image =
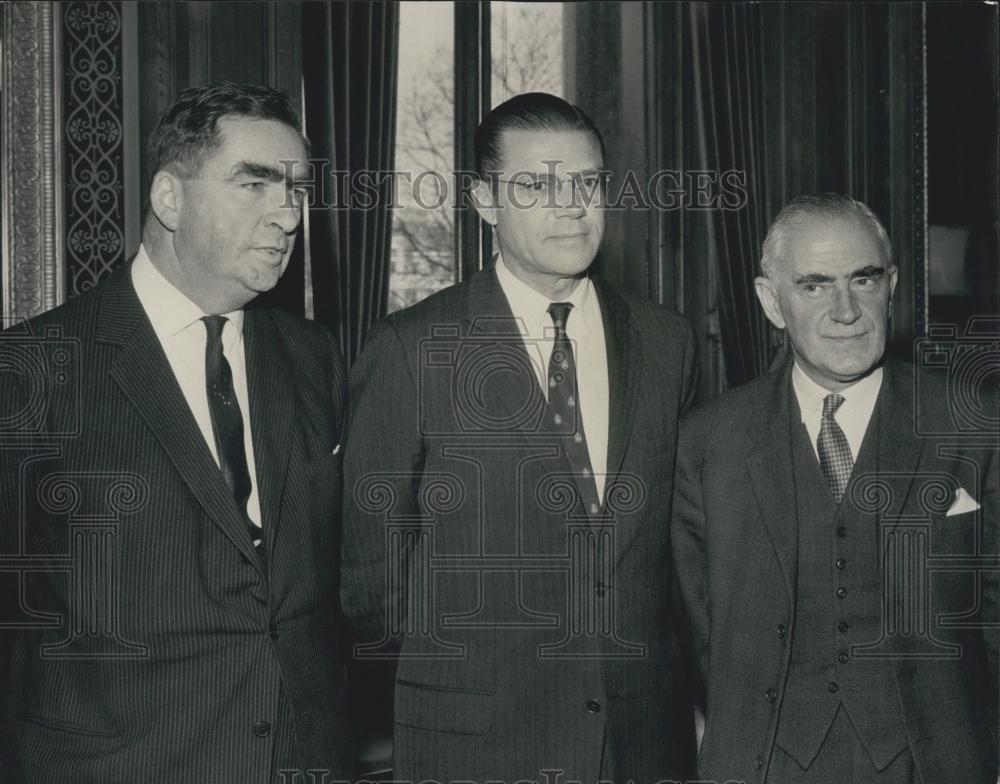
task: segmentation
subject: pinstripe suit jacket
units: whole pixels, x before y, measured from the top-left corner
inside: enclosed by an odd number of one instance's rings
[[[568,779],[649,782],[687,777],[693,762],[693,720],[680,671],[671,607],[668,526],[677,419],[692,386],[692,350],[688,324],[665,308],[621,294],[597,282],[608,353],[610,398],[608,478],[603,515],[588,515],[558,435],[548,430],[547,407],[493,268],[376,324],[351,377],[345,464],[345,534],[342,597],[345,610],[370,645],[356,653],[398,659],[395,695],[394,778],[408,780],[541,781],[561,770]]]
[[[876,447],[876,472],[852,479],[842,502],[856,505],[871,524],[865,536],[912,535],[935,561],[924,568],[913,558],[895,569],[883,543],[884,596],[872,598],[892,608],[876,622],[884,634],[882,653],[891,659],[908,741],[922,782],[994,783],[998,776],[998,704],[1000,700],[1000,581],[995,562],[1000,551],[998,434],[985,429],[971,432],[955,425],[963,408],[980,411],[987,422],[996,415],[997,397],[983,394],[983,375],[965,374],[976,398],[954,403],[951,395],[968,393],[968,388],[947,391],[944,380],[890,359],[887,363],[877,406],[878,427],[869,426],[865,441]],[[694,632],[700,672],[707,687],[705,732],[699,753],[699,774],[706,779],[763,782],[775,740],[795,629],[799,536],[790,437],[790,363],[689,413],[681,423],[673,529],[674,554]],[[946,514],[960,486],[981,505],[960,514]],[[864,492],[851,490],[856,481],[876,481]],[[917,621],[900,609],[917,603]],[[976,561],[994,566],[976,574]]]
[[[2,585],[7,618],[20,628],[5,631],[3,686],[3,782],[267,782],[276,767],[331,770],[337,777],[349,773],[350,737],[342,708],[344,683],[336,598],[340,475],[339,432],[346,377],[339,351],[323,328],[277,311],[248,309],[244,329],[252,427],[267,557],[259,561],[238,511],[189,409],[135,293],[128,265],[101,285],[1,338],[3,426],[0,442],[3,471]]]

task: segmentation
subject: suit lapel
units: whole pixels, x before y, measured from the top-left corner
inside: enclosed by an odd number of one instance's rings
[[[480,273],[471,281],[467,303],[467,335],[494,335],[503,338],[505,346],[510,346],[512,366],[520,366],[520,372],[497,373],[491,381],[490,389],[495,398],[500,418],[521,423],[524,412],[531,412],[526,419],[532,424],[519,427],[520,431],[542,457],[553,458],[551,439],[532,439],[530,433],[544,433],[547,407],[529,358],[521,340],[511,339],[520,333],[493,268]],[[608,361],[609,393],[609,425],[606,493],[623,463],[633,425],[641,375],[640,346],[639,336],[629,321],[629,307],[614,290],[595,279],[605,332]],[[563,456],[564,470],[578,480],[567,458]],[[531,389],[531,397],[526,406],[526,389]]]
[[[272,319],[263,311],[247,309],[244,329],[246,362],[251,423],[258,491],[265,537],[271,553],[281,516],[280,512],[292,438],[296,406],[291,374],[283,357],[279,335]]]
[[[505,354],[491,354],[490,363],[504,365],[504,371],[491,374],[488,384],[488,393],[491,404],[488,415],[495,417],[498,423],[511,423],[498,429],[498,435],[519,437],[538,458],[550,462],[555,472],[572,478],[577,488],[577,516],[586,517],[588,490],[581,482],[588,481],[574,471],[560,436],[552,428],[549,409],[522,338],[520,329],[493,268],[483,271],[471,280],[467,305],[466,335],[496,336]]]
[[[748,453],[746,462],[752,488],[765,526],[782,570],[789,596],[794,597],[797,578],[797,556],[798,536],[796,502],[790,479],[794,474],[790,433],[792,424],[790,407],[792,362],[788,362],[783,370],[772,375],[771,382],[763,391],[759,404],[746,412],[749,419],[747,434]]]
[[[177,383],[167,359],[132,286],[130,272],[131,266],[127,265],[109,280],[99,308],[96,335],[97,342],[118,346],[120,350],[111,362],[110,375],[142,417],[193,494],[212,520],[252,564],[259,565],[242,516],[239,512]]]
[[[903,512],[916,475],[926,439],[917,436],[914,417],[920,414],[914,408],[913,375],[905,371],[903,366],[890,360],[885,363],[883,381],[878,400],[878,431],[877,474],[880,484],[888,483],[889,497],[894,500],[886,511],[893,519],[893,527]],[[898,492],[898,502],[893,498]]]
[[[464,335],[482,339],[496,338],[495,349],[484,362],[467,355],[462,358],[477,370],[488,371],[483,365],[487,363],[497,372],[481,372],[477,390],[485,394],[480,404],[486,404],[485,414],[496,423],[498,435],[520,434],[530,443],[538,446],[538,438],[531,438],[543,429],[546,404],[519,328],[493,269],[481,271],[470,281]],[[460,345],[460,350],[479,350],[479,340],[472,340]],[[543,449],[541,454],[551,457],[551,449]],[[462,389],[470,389],[469,385],[462,384]]]
[[[610,286],[599,283],[595,278],[604,326],[608,368],[609,398],[609,422],[607,468],[607,489],[622,466],[633,425],[640,384],[642,364],[639,336],[629,320],[629,307]]]

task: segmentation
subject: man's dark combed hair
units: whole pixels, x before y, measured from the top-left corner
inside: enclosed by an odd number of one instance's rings
[[[492,172],[499,172],[502,168],[501,136],[504,131],[583,131],[592,133],[597,140],[603,160],[605,153],[603,138],[591,119],[578,107],[554,95],[540,92],[532,92],[515,96],[497,106],[486,115],[477,128],[474,139],[474,152],[476,169],[480,177],[485,178]]]
[[[224,82],[206,86],[189,88],[181,92],[172,106],[161,116],[149,140],[147,155],[150,178],[164,168],[170,168],[180,176],[191,177],[196,176],[205,160],[220,147],[223,141],[218,129],[218,121],[225,117],[239,117],[249,119],[276,120],[299,131],[299,118],[289,98],[285,94],[265,86]]]

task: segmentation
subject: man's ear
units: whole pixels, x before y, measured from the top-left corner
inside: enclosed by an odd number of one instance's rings
[[[889,298],[889,303],[891,304],[894,291],[898,281],[898,267],[894,264],[890,264],[888,273],[889,277],[889,285],[890,289]]]
[[[477,181],[471,192],[473,205],[477,212],[484,221],[491,226],[495,226],[497,222],[497,213],[498,207],[496,203],[496,196],[491,185],[487,180],[480,178]]]
[[[168,230],[172,232],[176,230],[179,224],[181,208],[183,204],[183,184],[177,176],[165,170],[160,170],[155,174],[150,189],[150,208],[160,223]]]
[[[785,321],[782,315],[777,293],[771,280],[764,276],[759,276],[755,278],[755,288],[757,296],[769,321],[778,329],[785,329]]]

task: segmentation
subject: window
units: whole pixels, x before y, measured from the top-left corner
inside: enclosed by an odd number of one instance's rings
[[[454,68],[455,3],[410,2],[401,4],[396,145],[397,192],[392,231],[389,312],[406,307],[455,282],[458,275],[454,248],[455,222]],[[529,91],[543,91],[566,97],[563,38],[565,7],[559,3],[493,2],[489,4],[491,64],[490,107],[516,94]]]
[[[491,2],[490,7],[492,68],[491,105],[496,106],[518,93],[537,91],[546,92],[566,98],[563,70],[563,4],[557,3]]]
[[[409,2],[401,4],[396,146],[397,191],[392,221],[389,312],[409,306],[455,281],[453,210],[451,173],[454,167],[453,33],[454,27],[454,2]]]

